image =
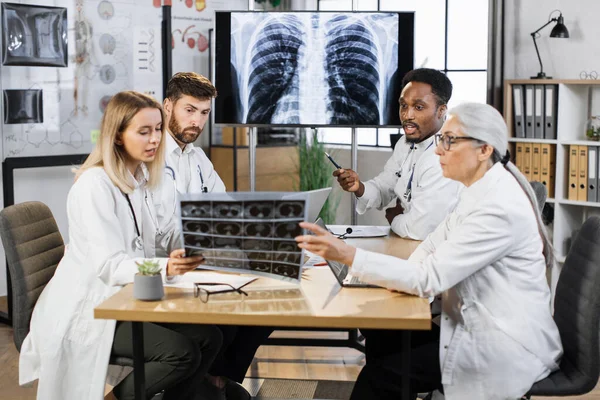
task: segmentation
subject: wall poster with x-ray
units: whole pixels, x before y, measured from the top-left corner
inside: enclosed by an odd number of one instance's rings
[[[292,193],[284,192],[237,192],[235,193],[204,193],[184,195],[180,197],[181,232],[182,240],[187,255],[202,254],[206,260],[201,268],[262,275],[284,280],[298,282],[304,262],[303,253],[293,238],[305,232],[298,224],[306,219],[306,200],[286,199]]]

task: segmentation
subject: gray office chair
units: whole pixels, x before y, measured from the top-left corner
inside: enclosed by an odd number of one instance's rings
[[[535,181],[531,181],[530,184],[535,194],[537,200],[538,206],[539,211],[542,212],[543,209],[546,201],[547,195],[547,190],[545,185],[540,182]]]
[[[45,204],[38,202],[28,202],[8,207],[0,211],[0,235],[5,251],[8,267],[11,275],[13,330],[14,342],[18,351],[29,331],[29,325],[33,309],[41,292],[52,277],[59,262],[64,252],[64,243],[53,215]]]
[[[567,256],[557,284],[554,305],[554,318],[560,333],[564,351],[559,370],[551,374],[546,378],[534,384],[527,396],[570,396],[586,394],[595,388],[600,375],[600,293],[598,289],[600,285],[600,217],[592,216],[584,223],[576,237]]]
[[[4,208],[0,213],[0,235],[5,251],[8,266],[11,276],[13,319],[13,340],[19,352],[25,338],[29,332],[30,321],[34,307],[41,293],[52,277],[64,253],[65,248],[63,240],[51,211],[46,205],[40,202],[26,202]],[[125,366],[134,366],[131,358],[112,358],[110,364]]]

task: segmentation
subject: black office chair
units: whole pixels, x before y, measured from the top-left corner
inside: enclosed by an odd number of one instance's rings
[[[559,370],[533,385],[526,397],[537,396],[567,396],[580,395],[590,392],[597,384],[600,373],[600,289],[600,229],[600,217],[592,216],[584,223],[576,237],[568,254],[557,284],[554,305],[554,318],[559,330],[564,351]]]
[[[30,321],[34,307],[41,293],[52,277],[65,251],[65,245],[51,210],[44,204],[40,202],[26,202],[4,208],[0,213],[0,236],[4,247],[11,278],[13,317],[13,340],[19,352],[25,338],[29,332]],[[133,359],[119,357],[110,359],[110,364],[124,366],[133,366]]]

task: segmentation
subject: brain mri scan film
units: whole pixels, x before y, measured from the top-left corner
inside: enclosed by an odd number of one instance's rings
[[[203,194],[201,201],[182,200],[180,205],[183,242],[186,248],[187,254],[203,254],[206,260],[202,268],[231,270],[244,269],[252,273],[263,274],[285,280],[298,280],[303,262],[303,253],[294,240],[295,236],[304,233],[298,224],[306,218],[306,200],[281,200],[281,196],[290,194],[280,194],[277,200],[256,200],[257,193],[248,201],[235,198],[244,196],[242,192],[228,194],[230,201],[222,201],[216,193],[214,201],[210,201],[211,194]],[[276,196],[272,194],[265,197]]]

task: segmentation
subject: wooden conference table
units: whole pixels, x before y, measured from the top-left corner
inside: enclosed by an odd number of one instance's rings
[[[145,385],[143,353],[143,337],[142,322],[249,325],[308,328],[359,328],[403,330],[403,381],[406,394],[409,389],[408,371],[410,359],[410,330],[431,330],[431,315],[428,300],[408,295],[377,288],[341,288],[329,268],[312,268],[305,271],[300,285],[262,277],[243,288],[248,297],[235,293],[212,294],[206,304],[194,297],[193,291],[179,288],[165,287],[165,296],[161,301],[147,302],[133,299],[133,285],[128,285],[94,309],[94,318],[133,322],[134,380],[137,399],[144,399]],[[420,242],[403,239],[392,233],[386,237],[362,239],[347,239],[348,243],[361,248],[407,259]]]

